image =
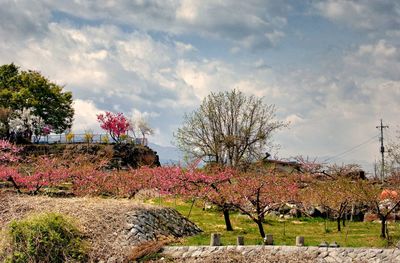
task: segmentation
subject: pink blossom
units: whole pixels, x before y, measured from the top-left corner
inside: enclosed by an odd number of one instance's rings
[[[107,112],[104,114],[106,115],[102,114],[97,115],[97,118],[101,125],[100,126],[102,129],[108,132],[114,141],[119,142],[120,142],[120,136],[126,134],[130,126],[129,122],[126,118],[122,113],[117,113]]]

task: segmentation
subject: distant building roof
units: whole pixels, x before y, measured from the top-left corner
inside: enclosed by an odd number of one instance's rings
[[[289,161],[273,160],[272,160],[265,158],[264,157],[263,162],[267,165],[274,166],[273,169],[275,169],[286,172],[291,173],[295,171],[301,171],[301,165],[298,163],[293,161],[287,162]]]

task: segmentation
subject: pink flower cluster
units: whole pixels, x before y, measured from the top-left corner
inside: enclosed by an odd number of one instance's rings
[[[42,134],[45,135],[49,135],[51,133],[52,129],[51,125],[45,125],[42,130]]]
[[[113,140],[119,143],[121,139],[121,135],[125,135],[128,130],[130,126],[129,122],[126,118],[122,113],[118,113],[106,112],[105,114],[101,114],[97,115],[97,118],[100,123],[100,127],[104,130],[108,132]]]
[[[0,140],[0,163],[12,163],[16,162],[20,159],[19,154],[22,149],[22,148],[15,145],[6,140]]]

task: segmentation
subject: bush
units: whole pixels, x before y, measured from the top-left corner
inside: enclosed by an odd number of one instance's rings
[[[9,244],[6,262],[67,262],[87,262],[86,247],[82,239],[82,235],[78,229],[71,220],[60,214],[54,213],[46,213],[19,220],[15,220],[10,223],[8,232]]]

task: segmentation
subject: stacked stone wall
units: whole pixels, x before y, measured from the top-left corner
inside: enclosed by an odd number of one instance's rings
[[[191,262],[196,259],[199,263],[208,258],[220,258],[229,257],[230,254],[239,254],[243,256],[243,260],[247,258],[252,259],[256,258],[269,259],[265,262],[319,262],[323,263],[340,262],[372,263],[393,262],[400,262],[400,249],[382,249],[360,248],[330,248],[310,247],[280,246],[185,246],[187,247],[179,246],[174,247],[170,246],[163,248],[162,255],[176,260],[181,259],[187,262]],[[280,259],[277,261],[273,260]],[[296,261],[291,261],[292,259]]]
[[[177,212],[176,210],[168,208],[151,209],[145,208],[147,209],[138,209],[127,214],[126,227],[125,225],[124,235],[129,244],[136,245],[148,241],[152,241],[162,236],[169,237],[175,237],[177,238],[187,236],[195,235],[203,231],[200,228]]]

